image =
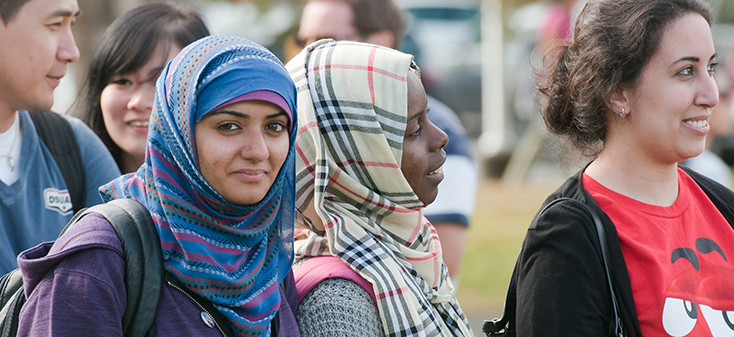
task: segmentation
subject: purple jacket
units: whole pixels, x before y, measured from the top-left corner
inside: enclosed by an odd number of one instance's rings
[[[21,311],[18,336],[122,336],[122,319],[126,306],[126,295],[123,277],[124,265],[121,243],[110,223],[99,214],[91,214],[86,216],[55,242],[47,242],[22,252],[17,259],[23,276],[27,301]],[[205,324],[201,309],[185,294],[164,282],[155,318],[154,326],[158,336],[223,336],[218,330]],[[284,280],[281,290],[280,325],[280,336],[300,337],[295,317],[297,310],[297,296],[292,272]]]

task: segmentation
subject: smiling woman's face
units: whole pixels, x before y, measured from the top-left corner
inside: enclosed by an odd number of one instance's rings
[[[111,140],[122,150],[123,166],[123,173],[135,171],[144,162],[148,130],[148,124],[153,106],[155,94],[155,83],[166,64],[170,60],[182,49],[173,43],[168,50],[162,42],[156,48],[149,60],[139,69],[133,72],[113,76],[102,91],[100,97],[100,106],[105,127]]]
[[[401,170],[414,192],[425,205],[432,203],[435,199],[438,192],[438,185],[444,178],[442,168],[446,155],[443,147],[448,143],[448,136],[428,119],[426,95],[420,80],[415,73],[409,71],[408,80],[408,120],[404,137]]]
[[[196,123],[194,129],[199,165],[202,175],[209,185],[230,203],[241,206],[254,204],[263,199],[271,187],[286,159],[290,145],[289,138],[289,117],[281,108],[271,103],[262,101],[243,101],[226,106],[209,113]]]
[[[658,50],[651,58],[645,66],[639,82],[636,86],[621,91],[620,107],[629,112],[629,126],[624,125],[620,128],[627,140],[634,141],[634,146],[627,150],[633,155],[639,154],[649,160],[666,164],[673,164],[698,155],[705,149],[705,136],[709,131],[709,120],[713,107],[718,104],[718,88],[713,76],[716,62],[716,53],[710,28],[707,21],[699,14],[687,14],[666,25]]]

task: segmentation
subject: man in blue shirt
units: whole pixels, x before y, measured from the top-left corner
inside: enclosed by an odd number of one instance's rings
[[[3,0],[0,10],[0,114],[0,273],[5,273],[17,267],[16,257],[21,251],[44,241],[54,240],[73,214],[68,188],[56,162],[46,146],[39,138],[28,111],[47,111],[53,106],[53,92],[66,72],[67,65],[79,59],[79,52],[70,29],[80,11],[76,0]],[[105,147],[92,131],[79,120],[64,116],[69,123],[79,145],[86,176],[86,207],[103,202],[96,188],[120,175],[119,170]]]
[[[443,169],[445,177],[440,185],[437,199],[425,209],[424,215],[435,227],[441,241],[443,259],[449,270],[453,283],[457,286],[466,237],[466,231],[474,208],[476,187],[478,176],[477,169],[471,154],[467,134],[454,111],[433,97],[428,96],[428,116],[432,123],[448,134],[449,141],[445,149],[447,156]],[[307,0],[302,15],[298,35],[298,42],[303,47],[320,39],[327,38],[365,42],[392,48],[399,46],[404,28],[403,16],[401,11],[392,0]]]

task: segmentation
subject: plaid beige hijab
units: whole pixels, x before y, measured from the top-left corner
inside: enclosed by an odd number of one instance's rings
[[[422,204],[401,172],[402,146],[407,119],[407,78],[412,62],[412,56],[391,49],[356,42],[323,40],[308,47],[286,65],[297,87],[297,102],[299,117],[296,151],[297,206],[301,211],[311,207],[324,223],[323,228],[310,227],[296,230],[295,257],[336,255],[373,285],[382,322],[387,336],[473,336],[468,322],[454,295],[447,269],[442,260],[440,246],[435,230],[423,217]]]

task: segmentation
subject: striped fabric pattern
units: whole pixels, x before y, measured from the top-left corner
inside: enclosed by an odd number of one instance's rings
[[[442,261],[440,247],[435,230],[422,215],[423,206],[400,171],[403,138],[407,121],[407,78],[413,57],[391,49],[356,42],[323,40],[308,47],[286,65],[298,89],[299,126],[296,147],[296,206],[303,211],[311,207],[324,223],[324,228],[297,228],[295,247],[296,257],[336,255],[373,285],[386,336],[473,336],[468,322],[454,295],[447,269]]]
[[[138,200],[150,211],[160,236],[166,270],[174,275],[188,288],[210,301],[227,317],[238,336],[269,336],[271,321],[279,309],[281,298],[279,285],[290,269],[293,257],[294,187],[294,153],[295,129],[290,132],[290,151],[273,185],[262,201],[249,206],[240,206],[229,203],[204,180],[199,168],[193,129],[195,123],[212,108],[248,92],[260,90],[269,90],[280,94],[290,106],[291,111],[295,111],[295,88],[281,62],[265,48],[242,38],[230,36],[212,36],[198,41],[187,47],[169,63],[156,84],[156,94],[148,138],[145,164],[135,173],[121,177],[100,189],[104,199],[131,198]],[[199,96],[204,86],[223,75],[238,83],[238,87],[210,96]],[[259,74],[263,81],[243,77]],[[231,70],[237,67],[246,69],[238,73]]]

